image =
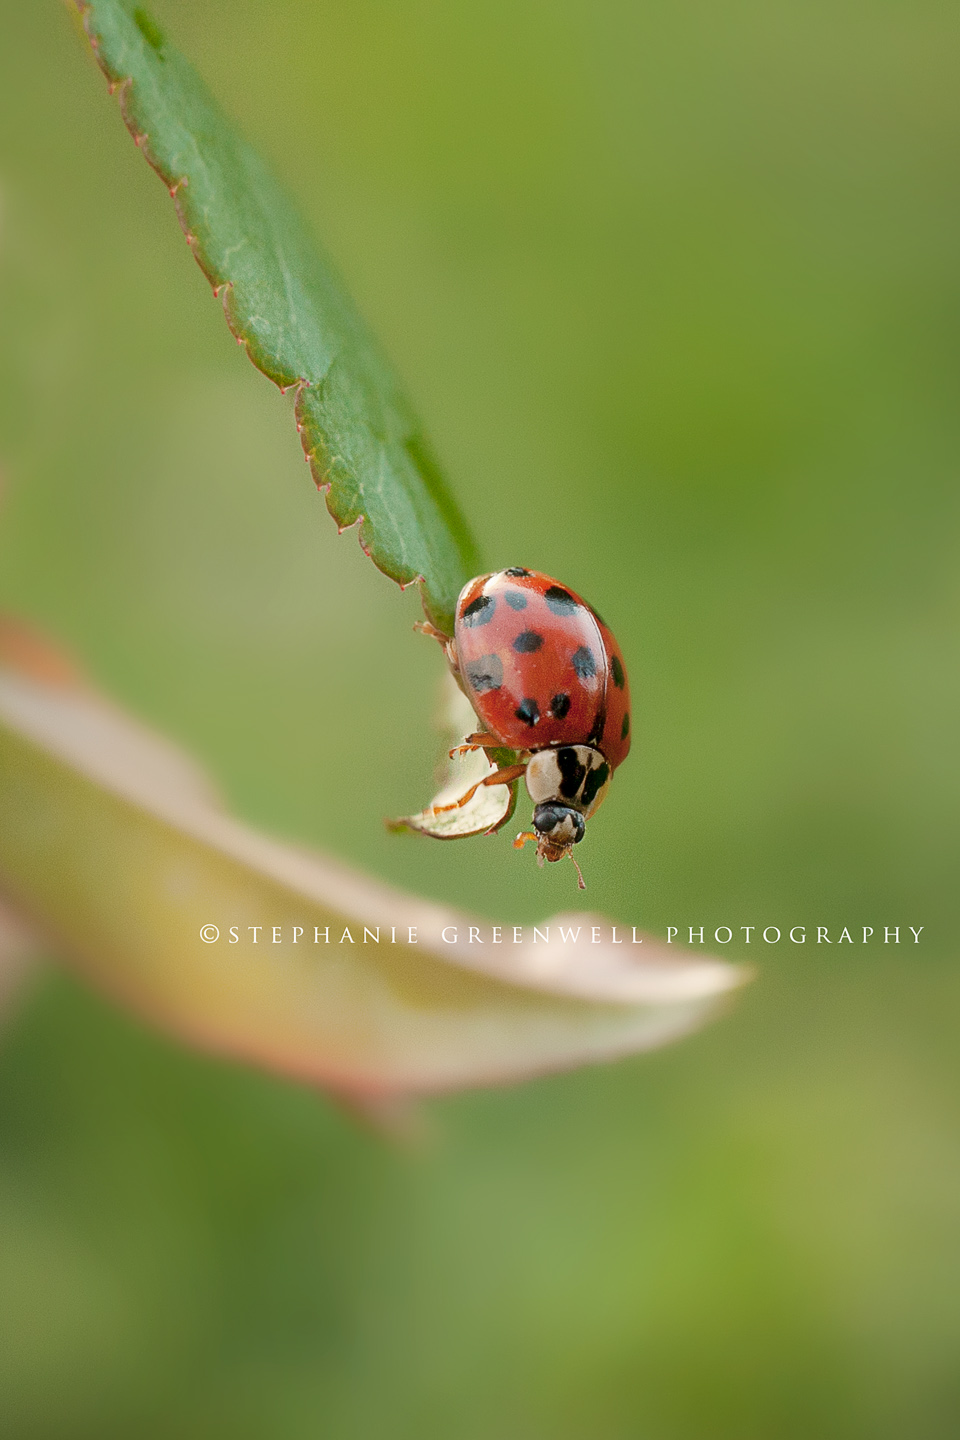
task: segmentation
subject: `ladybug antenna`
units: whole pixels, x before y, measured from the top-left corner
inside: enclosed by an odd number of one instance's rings
[[[571,860],[574,865],[578,875],[578,888],[585,891],[586,887],[580,867],[571,849],[567,852]]]

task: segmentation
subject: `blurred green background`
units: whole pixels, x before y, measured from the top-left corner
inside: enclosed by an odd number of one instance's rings
[[[391,0],[158,0],[157,15],[296,194],[406,380],[491,563],[551,571],[587,595],[616,628],[633,670],[636,745],[583,854],[591,909],[662,933],[667,925],[925,926],[921,945],[726,946],[761,965],[759,982],[703,1036],[637,1062],[432,1105],[434,1138],[420,1153],[396,1153],[308,1091],[184,1052],[57,975],[37,982],[6,1029],[0,1057],[0,1433],[18,1440],[307,1440],[754,1440],[955,1436],[960,1428],[957,884],[960,365],[958,12],[932,0],[835,3]],[[245,818],[502,921],[532,921],[577,903],[567,866],[541,873],[500,839],[445,846],[386,836],[380,820],[424,803],[433,760],[423,739],[441,661],[409,628],[419,612],[331,525],[302,460],[289,406],[233,345],[160,185],[137,154],[65,7],[6,3],[0,56],[0,601],[66,639],[106,688],[199,754]]]

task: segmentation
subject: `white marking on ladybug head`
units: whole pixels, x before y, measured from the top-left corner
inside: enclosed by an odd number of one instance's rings
[[[583,839],[585,831],[585,824],[582,814],[577,810],[567,805],[548,802],[542,802],[536,806],[533,818],[534,829],[538,837],[547,840],[554,849],[567,848]]]

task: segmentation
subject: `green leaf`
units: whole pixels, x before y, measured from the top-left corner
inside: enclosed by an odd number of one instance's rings
[[[123,116],[140,149],[171,191],[189,246],[223,303],[230,330],[242,341],[255,365],[281,388],[297,387],[296,419],[316,483],[327,489],[327,507],[341,528],[360,522],[359,541],[379,569],[403,586],[420,579],[426,613],[438,627],[451,634],[455,598],[465,582],[482,569],[467,526],[438,468],[426,440],[381,351],[291,201],[256,152],[239,135],[199,77],[143,9],[130,9],[119,0],[76,0],[98,60],[119,98]]]
[[[257,833],[220,811],[204,777],[185,756],[96,695],[31,659],[22,643],[17,667],[0,670],[0,894],[88,979],[143,1014],[203,1048],[240,1057],[362,1100],[513,1080],[664,1044],[702,1024],[746,977],[743,970],[708,957],[686,955],[646,935],[642,944],[613,943],[609,923],[594,915],[562,916],[540,923],[540,940],[525,926],[520,943],[470,944],[469,925],[480,925],[489,943],[490,923],[383,885],[360,872]],[[564,942],[560,925],[580,934]]]

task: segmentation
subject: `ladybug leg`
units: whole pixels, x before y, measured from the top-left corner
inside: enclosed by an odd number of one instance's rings
[[[413,630],[434,639],[441,645],[446,659],[458,683],[462,685],[459,678],[459,666],[456,648],[453,638],[448,636],[428,621],[414,623]]]
[[[421,633],[435,639],[442,645],[446,645],[450,638],[428,621],[414,622],[413,628],[416,632]]]
[[[483,748],[502,748],[500,740],[490,732],[477,732],[467,736],[462,744],[449,751],[449,758],[453,759],[468,752]]]
[[[526,768],[526,763],[508,766],[495,771],[471,787],[456,801],[446,805],[432,807],[432,813],[436,814],[459,808],[468,803],[473,797],[477,789],[482,786],[503,785],[510,784],[520,779],[524,775]]]

